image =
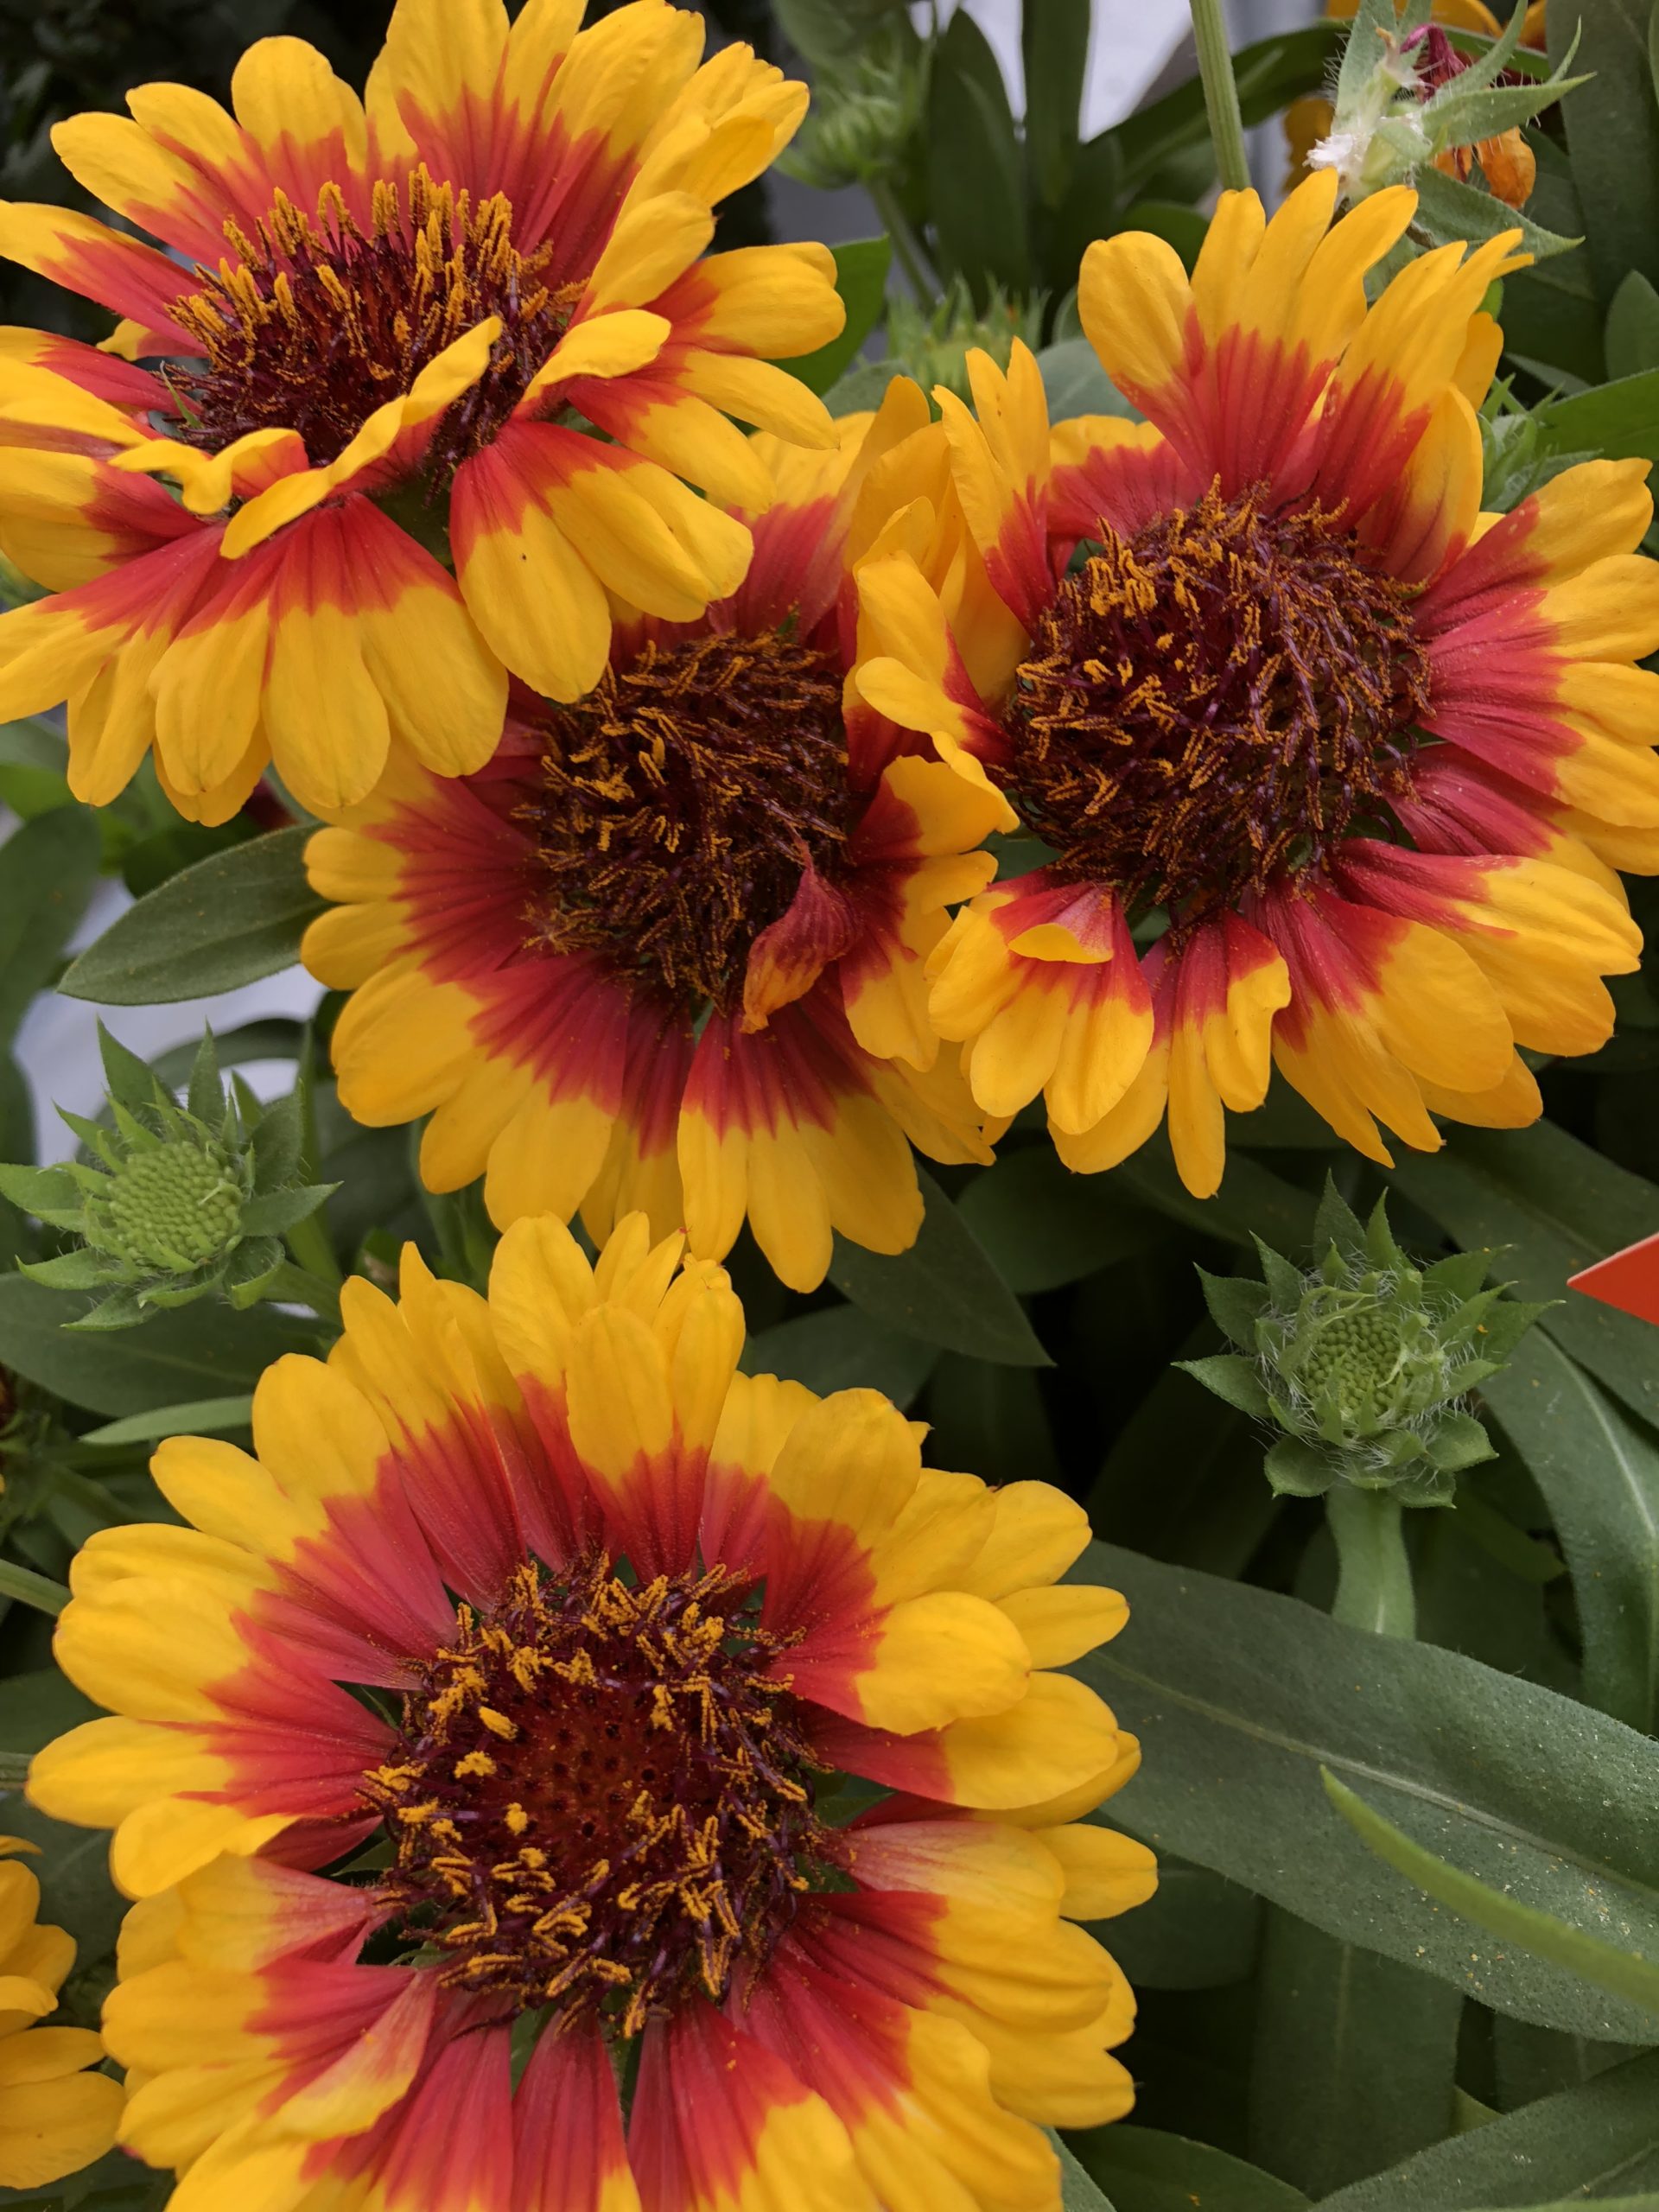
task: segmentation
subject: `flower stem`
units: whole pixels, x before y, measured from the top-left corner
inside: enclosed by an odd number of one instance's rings
[[[0,1597],[18,1600],[49,1615],[57,1616],[69,1601],[70,1592],[66,1586],[7,1559],[0,1559]]]
[[[896,257],[918,302],[927,302],[937,289],[929,276],[920,244],[891,186],[882,179],[873,179],[867,187],[878,214],[890,237]]]
[[[1327,1494],[1327,1518],[1338,1551],[1338,1582],[1332,1617],[1346,1624],[1376,1633],[1410,1638],[1415,1635],[1415,1606],[1409,1561],[1403,1535],[1403,1509],[1397,1498],[1384,1491],[1357,1490],[1340,1484]]]
[[[1211,132],[1222,185],[1227,189],[1249,189],[1250,182],[1241,112],[1222,0],[1191,0],[1191,14]]]

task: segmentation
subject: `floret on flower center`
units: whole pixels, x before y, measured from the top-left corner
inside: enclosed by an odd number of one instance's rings
[[[782,1647],[754,1618],[751,1588],[719,1567],[630,1585],[606,1556],[594,1554],[555,1580],[526,1563],[492,1613],[460,1606],[454,1643],[435,1655],[404,1700],[401,1744],[392,1759],[365,1778],[365,1795],[383,1811],[395,1853],[383,1900],[415,1940],[436,1949],[447,1981],[510,2014],[551,2005],[566,2015],[594,2007],[623,2036],[692,1989],[720,1999],[741,1959],[763,1962],[805,1892],[832,1877],[839,1847],[813,1810],[812,1763],[794,1723],[789,1691],[765,1674]]]
[[[531,921],[534,941],[561,953],[603,949],[626,970],[690,1008],[728,1011],[741,997],[748,954],[757,937],[789,908],[808,864],[831,883],[845,870],[844,846],[858,809],[848,785],[840,673],[829,655],[776,632],[756,638],[715,632],[664,647],[649,643],[632,661],[612,668],[584,702],[548,709],[540,793],[522,812],[536,839],[545,895]]]
[[[1030,823],[1075,871],[1112,884],[1132,910],[1233,901],[1287,867],[1316,866],[1354,823],[1409,790],[1414,726],[1427,709],[1428,658],[1413,632],[1410,589],[1371,566],[1351,531],[1318,508],[1276,514],[1256,492],[1229,501],[1214,487],[1190,507],[1155,518],[1129,540],[1111,536],[1059,589],[1018,673],[1012,715],[1014,793]]]
[[[570,303],[543,281],[549,248],[523,255],[513,245],[512,205],[500,193],[474,204],[467,192],[434,181],[423,164],[403,188],[385,180],[375,184],[368,228],[357,222],[337,186],[325,185],[312,218],[280,191],[251,238],[227,221],[229,252],[215,271],[199,269],[202,289],[179,302],[174,315],[200,341],[204,366],[170,367],[168,378],[185,417],[180,436],[212,452],[251,431],[274,427],[298,430],[315,466],[334,461],[379,406],[407,391],[422,369],[463,332],[494,315],[504,326],[485,376],[448,410],[429,462],[442,475],[487,441],[511,414],[568,323]]]

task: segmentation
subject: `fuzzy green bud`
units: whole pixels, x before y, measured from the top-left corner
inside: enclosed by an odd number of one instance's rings
[[[925,70],[920,49],[906,24],[874,34],[867,48],[849,64],[820,72],[811,108],[800,133],[779,164],[789,174],[816,188],[830,189],[881,181],[898,171],[921,126]]]
[[[1036,349],[1041,345],[1042,299],[1020,303],[995,286],[983,313],[976,308],[965,280],[957,276],[944,289],[939,302],[925,315],[911,301],[896,295],[888,302],[887,353],[880,361],[858,364],[836,389],[838,411],[878,405],[889,381],[896,375],[907,375],[929,394],[942,386],[965,400],[971,398],[967,365],[969,353],[980,349],[1006,371],[1016,339]]]
[[[136,1268],[184,1274],[226,1256],[238,1239],[244,1198],[233,1160],[217,1146],[200,1146],[182,1139],[126,1157],[107,1180],[107,1191],[89,1195],[83,1212],[87,1244]]]
[[[1208,1389],[1277,1430],[1264,1469],[1276,1491],[1319,1496],[1337,1484],[1393,1493],[1402,1504],[1450,1504],[1458,1472],[1493,1455],[1489,1439],[1469,1406],[1469,1393],[1506,1363],[1521,1335],[1543,1308],[1506,1299],[1501,1287],[1482,1288],[1492,1255],[1460,1254],[1422,1268],[1395,1243],[1382,1201],[1363,1227],[1328,1184],[1315,1232],[1322,1259],[1303,1270],[1257,1241],[1263,1279],[1203,1277],[1207,1304],[1236,1351],[1182,1364]]]
[[[285,1261],[281,1235],[315,1209],[334,1186],[301,1185],[298,1107],[292,1098],[263,1108],[250,1092],[223,1089],[211,1033],[197,1055],[186,1102],[181,1105],[144,1064],[99,1029],[109,1096],[106,1119],[92,1121],[63,1112],[89,1157],[55,1167],[0,1166],[0,1192],[50,1226],[73,1233],[79,1243],[46,1261],[20,1263],[24,1273],[54,1287],[99,1293],[99,1300],[73,1327],[105,1329],[132,1325],[154,1309],[180,1306],[213,1293],[245,1306],[271,1289]]]

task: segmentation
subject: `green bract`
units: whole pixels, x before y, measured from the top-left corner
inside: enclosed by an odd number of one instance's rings
[[[1421,1269],[1397,1246],[1382,1199],[1363,1227],[1328,1182],[1315,1226],[1319,1265],[1304,1273],[1256,1237],[1264,1280],[1214,1277],[1199,1269],[1211,1315],[1239,1351],[1181,1363],[1217,1395],[1281,1432],[1267,1453],[1264,1470],[1276,1492],[1320,1496],[1338,1484],[1391,1492],[1404,1504],[1450,1504],[1459,1471],[1494,1456],[1485,1430],[1468,1408],[1468,1393],[1505,1365],[1524,1331],[1545,1307],[1507,1299],[1501,1286],[1481,1287],[1494,1256],[1490,1250],[1456,1254]]]
[[[80,1247],[20,1268],[50,1287],[104,1294],[75,1327],[108,1329],[132,1326],[153,1309],[181,1306],[213,1292],[241,1308],[273,1291],[285,1260],[282,1235],[315,1209],[335,1185],[302,1185],[298,1101],[290,1097],[264,1108],[244,1085],[225,1090],[211,1032],[198,1052],[182,1107],[149,1069],[100,1027],[99,1038],[109,1092],[109,1123],[59,1110],[92,1158],[54,1166],[0,1166],[0,1192],[45,1223],[78,1236]]]

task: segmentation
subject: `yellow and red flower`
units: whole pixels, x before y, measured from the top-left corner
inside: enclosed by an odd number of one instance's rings
[[[12,1837],[0,1837],[0,2188],[35,2190],[84,2168],[112,2147],[124,2100],[122,2088],[108,2075],[92,2071],[105,2054],[101,2038],[89,2029],[37,2024],[56,2008],[59,1992],[75,1960],[75,1940],[61,1928],[38,1923],[41,1887],[34,1872],[12,1855],[37,1848]]]
[[[699,2212],[779,2206],[1058,2212],[1058,2167],[1039,2125],[1087,2125],[1122,2113],[1132,2090],[1111,2050],[1130,2029],[1134,2002],[1110,1957],[1081,1926],[1143,1899],[1155,1878],[1145,1847],[1083,1818],[1133,1772],[1138,1753],[1090,1688],[1058,1669],[1118,1631],[1125,1609],[1111,1591],[1057,1582],[1087,1541],[1081,1509],[1036,1482],[1001,1489],[922,1466],[918,1429],[872,1391],[833,1395],[735,1371],[744,1319],[725,1276],[632,1217],[593,1267],[551,1218],[520,1222],[500,1242],[486,1300],[405,1258],[400,1304],[354,1279],[328,1363],[292,1356],[266,1371],[253,1402],[255,1455],[196,1438],[163,1444],[153,1471],[184,1522],[100,1531],[78,1555],[56,1649],[67,1673],[111,1710],[39,1755],[30,1793],[60,1817],[114,1828],[112,1869],[134,1897],[105,2033],[130,2075],[123,2142],[181,2177],[171,2212],[368,2202],[386,2212]],[[616,2084],[639,2065],[625,2129]]]
[[[721,410],[813,445],[833,437],[823,404],[770,359],[810,351],[836,334],[843,317],[825,249],[796,245],[704,255],[719,200],[761,171],[799,124],[807,93],[737,45],[702,66],[702,18],[658,0],[637,0],[583,30],[582,0],[530,0],[510,29],[501,0],[399,0],[364,104],[302,41],[270,37],[248,49],[232,78],[233,114],[186,87],[150,84],[130,93],[130,118],[86,113],[56,127],[56,150],[84,187],[168,251],[55,207],[0,207],[0,251],[123,318],[106,350],[22,330],[0,336],[0,550],[52,594],[0,625],[0,716],[69,701],[72,785],[92,804],[114,797],[151,745],[168,793],[192,817],[219,821],[238,807],[270,759],[306,805],[347,804],[372,789],[397,740],[440,775],[480,767],[500,735],[508,668],[566,701],[592,688],[607,658],[610,593],[675,620],[733,591],[749,556],[745,530],[683,482],[759,509],[772,490],[763,459]],[[434,554],[448,532],[454,576]]]
[[[842,711],[857,624],[850,566],[890,518],[935,514],[949,490],[948,448],[917,387],[896,382],[878,416],[846,418],[835,451],[806,454],[756,441],[781,496],[764,516],[744,514],[756,551],[746,583],[693,625],[620,620],[612,663],[592,697],[571,707],[519,695],[501,751],[481,774],[443,782],[410,766],[312,840],[307,856],[314,886],[338,904],[307,933],[303,956],[315,976],[353,994],[333,1038],[342,1102],[360,1122],[385,1125],[430,1113],[420,1160],[429,1186],[450,1190],[484,1174],[486,1203],[498,1226],[540,1211],[582,1215],[597,1240],[622,1213],[645,1209],[659,1235],[683,1224],[698,1257],[722,1259],[747,1219],[775,1270],[792,1287],[816,1287],[830,1263],[832,1230],[887,1253],[912,1243],[923,1213],[910,1143],[944,1160],[988,1157],[956,1066],[938,1065],[924,963],[947,927],[947,908],[984,886],[993,865],[978,847],[1001,808],[868,711]]]
[[[970,671],[948,607],[901,554],[866,563],[863,601],[876,649],[856,678],[872,705],[933,733],[942,752],[1052,850],[1046,864],[975,899],[937,950],[931,1010],[988,1115],[1011,1115],[1042,1090],[1061,1156],[1083,1171],[1114,1166],[1167,1120],[1188,1188],[1211,1193],[1224,1172],[1224,1116],[1262,1103],[1272,1063],[1353,1146],[1387,1165],[1380,1123],[1421,1149],[1442,1141],[1432,1116],[1507,1128],[1535,1118],[1540,1098],[1516,1046],[1554,1055],[1595,1050],[1613,1025],[1604,976],[1635,968],[1640,943],[1614,869],[1659,868],[1659,677],[1634,664],[1659,646],[1659,566],[1635,556],[1651,515],[1645,461],[1596,461],[1567,470],[1508,515],[1483,514],[1477,416],[1502,340],[1479,304],[1520,235],[1423,254],[1367,308],[1363,275],[1401,237],[1415,204],[1409,191],[1379,192],[1332,227],[1335,183],[1325,175],[1298,188],[1269,225],[1254,194],[1224,195],[1191,281],[1166,243],[1127,233],[1090,248],[1079,289],[1083,323],[1108,372],[1147,420],[1080,419],[1049,431],[1036,365],[1018,353],[1006,379],[982,359],[975,375],[980,420],[943,395],[962,500],[989,582],[1015,623],[997,668]]]

